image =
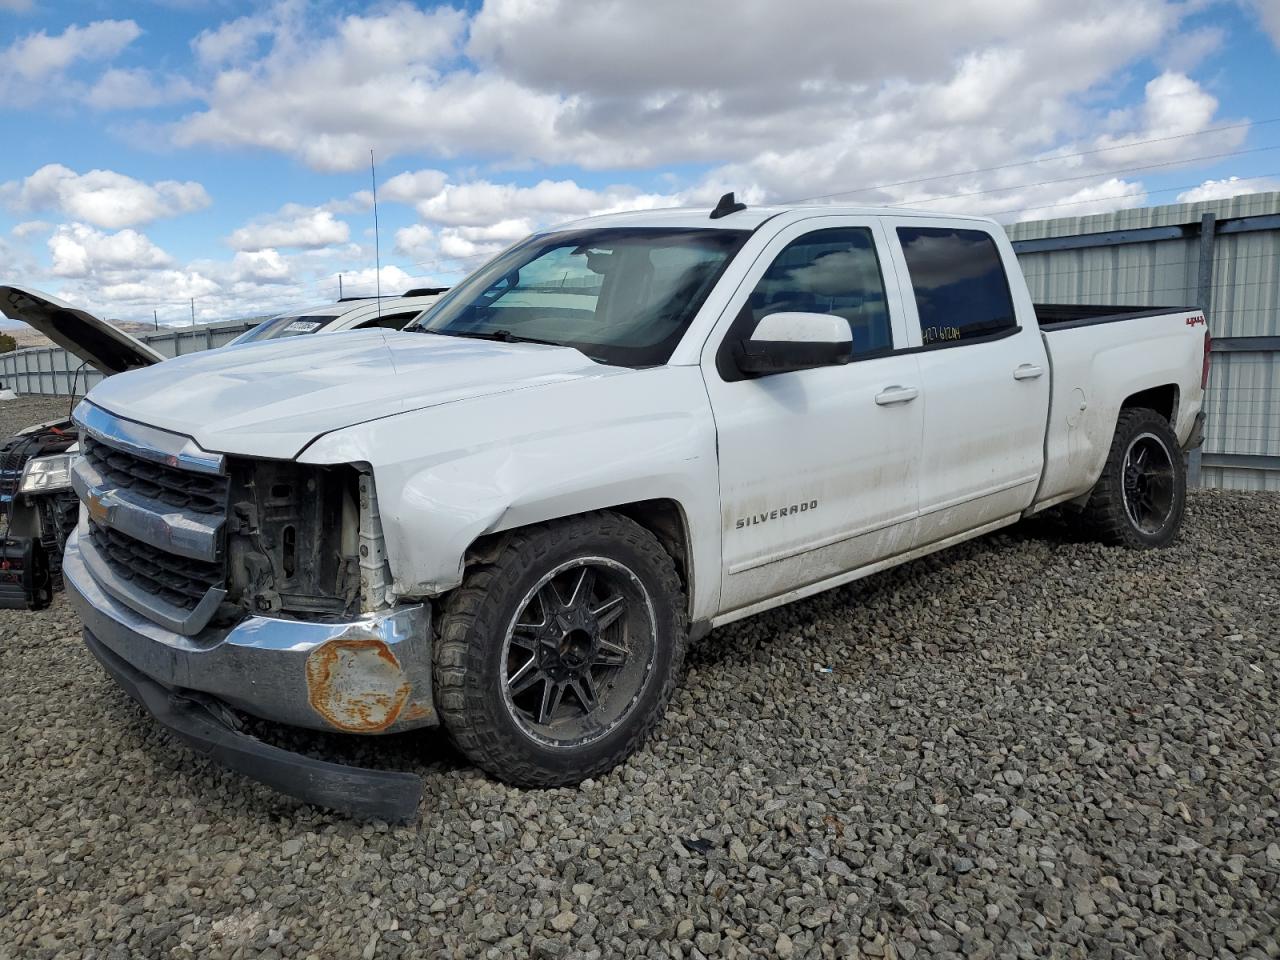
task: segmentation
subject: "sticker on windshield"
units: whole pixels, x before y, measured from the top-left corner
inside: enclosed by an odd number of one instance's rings
[[[292,322],[284,328],[284,332],[305,333],[312,333],[322,325],[318,322],[314,321],[304,321],[301,320]]]

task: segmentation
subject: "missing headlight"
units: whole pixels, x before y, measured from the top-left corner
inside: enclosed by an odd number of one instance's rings
[[[274,461],[237,461],[232,464],[231,505],[227,522],[228,600],[255,614],[294,616],[309,619],[354,616],[361,609],[361,577],[359,553],[359,472],[352,466],[326,467]]]

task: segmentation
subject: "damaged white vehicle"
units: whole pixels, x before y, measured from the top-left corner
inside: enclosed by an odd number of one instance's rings
[[[61,557],[65,543],[74,526],[78,500],[71,485],[70,465],[79,445],[75,423],[69,417],[32,426],[0,443],[0,511],[7,522],[0,546],[0,608],[43,609],[62,588]],[[102,375],[109,376],[163,362],[167,357],[101,318],[39,290],[0,284],[0,313],[27,323]],[[290,311],[268,319],[235,338],[227,346],[368,328],[400,329],[436,302],[446,288],[418,288],[393,297],[350,297],[337,302]]]
[[[1033,306],[1004,232],[989,220],[827,206],[747,209],[727,196],[715,210],[647,211],[586,220],[528,238],[480,269],[404,332],[377,330],[194,355],[105,381],[76,410],[85,448],[72,473],[84,508],[63,565],[88,646],[115,679],[183,738],[241,771],[306,800],[388,818],[414,814],[422,784],[411,774],[341,767],[268,746],[239,730],[236,712],[318,730],[378,735],[440,724],[476,765],[515,785],[564,785],[606,772],[638,748],[663,716],[690,636],[974,537],[1056,504],[1073,507],[1106,542],[1155,548],[1175,537],[1185,504],[1184,450],[1199,441],[1208,340],[1201,310]]]

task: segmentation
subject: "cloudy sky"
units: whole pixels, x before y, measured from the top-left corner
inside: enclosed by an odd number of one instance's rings
[[[453,281],[501,247],[541,226],[605,210],[710,202],[728,188],[751,202],[811,198],[981,213],[1009,222],[1280,188],[1280,0],[590,0],[488,0],[457,5],[161,0],[127,3],[0,0],[0,280],[36,286],[114,318],[188,323],[190,297],[201,319],[225,319],[335,299],[341,272],[346,294],[371,292],[375,275],[369,158],[376,155],[384,291]]]

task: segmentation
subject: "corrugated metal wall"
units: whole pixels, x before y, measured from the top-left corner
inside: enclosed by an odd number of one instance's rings
[[[1188,306],[1200,306],[1201,237],[1192,237],[1018,254],[1034,301],[1040,302]],[[1280,353],[1273,344],[1241,345],[1214,354],[1207,403],[1208,418],[1202,485],[1233,489],[1280,490]],[[1218,234],[1213,239],[1207,315],[1214,339],[1280,337],[1280,229]],[[1217,221],[1280,215],[1280,192],[1206,202],[1129,210],[1109,214],[1016,224],[1007,228],[1012,241],[1019,242],[1199,223],[1204,214],[1213,214]],[[1214,465],[1228,459],[1233,465]]]
[[[42,347],[18,351],[0,356],[0,382],[21,394],[68,396],[74,393],[81,395],[103,378],[98,372],[87,366],[82,369],[80,360],[58,347]],[[134,335],[167,357],[183,355],[222,346],[239,334],[260,322],[259,318]]]

